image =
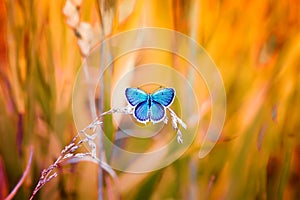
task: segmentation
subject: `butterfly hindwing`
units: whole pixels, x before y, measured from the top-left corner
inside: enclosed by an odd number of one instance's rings
[[[162,89],[161,89],[155,92],[151,95],[153,101],[154,101],[166,107],[167,107],[172,104],[173,101],[175,96],[175,90],[172,88],[164,88]]]
[[[161,105],[161,104],[154,101],[151,102],[150,115],[151,121],[155,123],[159,122],[163,120],[165,116],[165,107]]]
[[[148,97],[148,94],[142,90],[141,90],[137,88],[127,88],[125,91],[125,95],[127,99],[127,101],[131,104],[129,105],[135,106],[142,102],[147,101]]]
[[[149,112],[149,108],[148,101],[146,101],[139,103],[135,108],[134,113],[134,117],[140,122],[144,123],[150,120]]]

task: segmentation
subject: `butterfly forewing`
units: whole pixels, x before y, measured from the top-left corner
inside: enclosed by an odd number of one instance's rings
[[[145,92],[139,89],[135,88],[127,88],[125,92],[125,93],[127,100],[130,104],[130,105],[135,106],[142,102],[147,101],[148,97],[148,94]]]
[[[161,89],[155,92],[151,95],[152,101],[154,101],[166,107],[168,107],[173,102],[175,95],[175,90],[172,88],[165,88]]]

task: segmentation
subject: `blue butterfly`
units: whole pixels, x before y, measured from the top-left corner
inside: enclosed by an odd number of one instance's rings
[[[133,114],[137,121],[142,123],[146,123],[150,121],[154,123],[157,123],[161,121],[165,118],[166,114],[166,108],[167,108],[173,103],[175,95],[175,90],[172,88],[164,88],[157,91],[151,94],[148,94],[142,90],[137,88],[127,88],[125,92],[126,97],[129,104],[134,107],[134,112]]]

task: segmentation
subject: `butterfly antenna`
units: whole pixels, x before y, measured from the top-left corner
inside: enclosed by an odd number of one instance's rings
[[[153,91],[157,91],[166,87],[163,86],[161,85],[156,89]]]

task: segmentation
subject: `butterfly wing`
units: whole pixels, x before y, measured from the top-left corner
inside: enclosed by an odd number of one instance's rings
[[[170,106],[172,103],[174,99],[175,95],[175,90],[172,88],[164,88],[162,89],[161,89],[155,92],[151,95],[152,101],[154,101],[166,107]]]
[[[134,112],[134,116],[137,120],[138,121],[142,123],[145,123],[150,120],[149,107],[148,101],[145,101],[140,103],[135,107]]]
[[[148,97],[148,94],[142,90],[141,90],[137,88],[127,88],[125,91],[125,95],[129,104],[133,106],[135,106],[145,101],[147,101]]]
[[[165,116],[166,111],[165,107],[160,104],[160,103],[153,101],[151,102],[150,115],[151,120],[153,123],[157,123],[163,120]]]

